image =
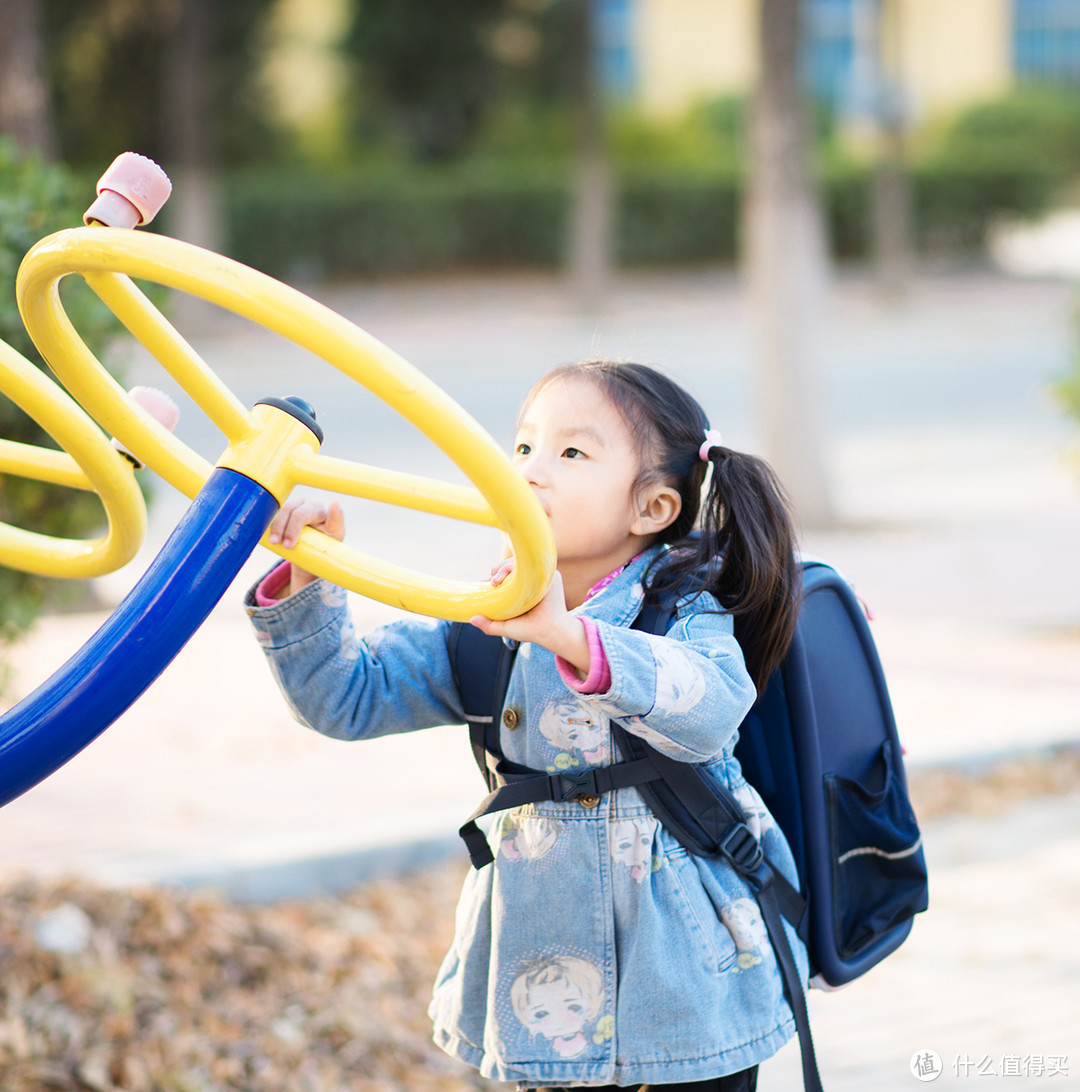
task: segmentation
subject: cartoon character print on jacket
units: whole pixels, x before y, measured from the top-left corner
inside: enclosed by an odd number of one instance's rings
[[[702,668],[680,649],[665,638],[654,638],[651,642],[654,662],[656,666],[656,709],[670,716],[687,714],[696,708],[705,697],[707,688],[706,678]]]
[[[655,834],[658,824],[654,818],[642,817],[634,819],[619,819],[612,824],[610,835],[610,851],[613,861],[627,868],[631,878],[641,885],[652,872],[657,871],[662,865],[662,857],[654,856],[652,850]]]
[[[690,713],[705,699],[707,692],[707,679],[700,666],[680,650],[668,648],[664,639],[649,636],[656,672],[656,686],[653,712],[665,716],[678,716]],[[674,748],[670,739],[654,729],[640,717],[632,717],[626,723],[628,729],[663,753],[671,753]]]
[[[592,765],[606,762],[608,753],[608,728],[605,718],[582,700],[572,695],[565,695],[546,705],[538,717],[537,728],[544,739],[557,753],[547,767],[549,773],[581,765]]]
[[[720,909],[720,917],[734,940],[737,952],[736,964],[739,970],[747,970],[762,963],[762,953],[767,937],[767,931],[757,902],[750,898],[740,898]]]
[[[517,813],[510,813],[504,821],[500,843],[500,855],[507,860],[517,862],[533,862],[545,857],[556,847],[563,823],[540,816]]]
[[[603,976],[598,966],[588,959],[564,953],[547,953],[519,967],[510,987],[510,1002],[515,1018],[532,1038],[540,1037],[547,1041],[552,1052],[561,1059],[575,1059],[588,1049],[590,1039],[598,1045],[611,1035],[611,1018],[600,1017],[606,998]]]

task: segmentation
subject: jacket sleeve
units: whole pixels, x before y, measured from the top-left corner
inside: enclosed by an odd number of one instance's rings
[[[371,738],[444,724],[459,724],[465,722],[447,651],[448,623],[419,618],[389,624],[361,638],[356,634],[349,612],[345,590],[323,580],[319,580],[269,607],[257,606],[254,587],[248,593],[244,603],[273,675],[297,720],[322,734],[344,740]]]
[[[612,678],[608,691],[591,697],[599,709],[659,750],[677,760],[697,763],[711,760],[733,745],[736,731],[757,697],[734,633],[731,615],[707,610],[699,599],[692,609],[683,609],[665,637],[602,622],[597,624]]]

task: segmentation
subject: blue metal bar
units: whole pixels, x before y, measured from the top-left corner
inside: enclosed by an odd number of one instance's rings
[[[193,635],[228,588],[262,536],[279,506],[273,495],[255,481],[235,471],[221,468],[214,471],[146,573],[105,623],[70,660],[49,679],[0,718],[0,807],[46,778],[101,734],[146,690]]]

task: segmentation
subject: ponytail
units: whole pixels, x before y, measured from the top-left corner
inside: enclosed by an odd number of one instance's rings
[[[795,558],[796,540],[787,497],[772,468],[758,457],[714,448],[712,481],[705,502],[702,523],[703,546],[723,559],[710,590],[734,616],[736,633],[759,694],[786,652],[792,638],[797,614],[801,583]]]
[[[735,632],[756,688],[760,694],[790,645],[798,612],[801,584],[796,558],[796,537],[786,493],[767,461],[714,444],[707,454],[713,473],[700,512],[700,534],[674,542],[662,561],[663,567],[649,583],[650,592],[675,589],[697,576],[699,590],[711,593],[734,618]]]

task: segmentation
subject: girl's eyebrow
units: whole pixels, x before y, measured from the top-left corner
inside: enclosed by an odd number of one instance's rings
[[[555,434],[560,442],[565,442],[584,439],[597,446],[606,449],[607,443],[604,434],[598,429],[588,423],[576,423],[560,427]],[[516,431],[515,436],[535,432],[535,426],[527,420],[521,422]]]
[[[600,430],[592,426],[584,425],[568,431],[573,431],[580,435],[584,436],[596,443],[606,447],[606,437]]]
[[[606,448],[607,444],[604,435],[596,428],[588,424],[572,424],[558,429],[556,434],[561,441],[576,440],[584,439],[599,447]]]

